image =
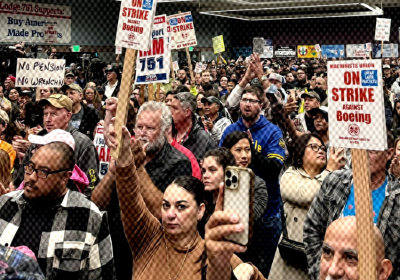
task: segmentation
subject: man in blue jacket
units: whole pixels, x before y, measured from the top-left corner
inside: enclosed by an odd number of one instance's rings
[[[263,179],[266,183],[268,191],[268,205],[262,220],[264,236],[262,238],[260,246],[262,249],[258,257],[262,258],[263,267],[258,267],[267,279],[282,229],[280,213],[280,196],[279,175],[283,165],[285,153],[285,143],[281,131],[279,127],[269,122],[261,113],[263,97],[263,93],[261,89],[255,86],[251,86],[244,89],[240,101],[240,108],[242,116],[237,122],[227,127],[222,136],[220,142],[220,147],[226,136],[234,131],[242,131],[247,132],[252,139],[253,144],[251,168],[255,174]]]

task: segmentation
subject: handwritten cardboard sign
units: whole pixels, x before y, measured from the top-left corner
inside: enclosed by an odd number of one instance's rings
[[[40,59],[22,58],[18,58],[17,61],[16,78],[16,82],[15,86],[20,87],[38,87],[42,86],[57,87],[62,87],[64,83],[65,66],[66,62],[64,59]]]

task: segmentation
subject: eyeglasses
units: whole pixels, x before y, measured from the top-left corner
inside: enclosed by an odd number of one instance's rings
[[[305,73],[299,73],[298,71],[297,75],[305,75]]]
[[[47,179],[48,175],[59,173],[67,171],[72,171],[68,169],[64,169],[53,171],[47,171],[33,168],[29,163],[28,163],[24,165],[24,168],[25,174],[32,175],[35,171],[38,177],[38,178]]]
[[[318,144],[312,143],[314,144],[310,144],[305,147],[310,147],[313,151],[318,152],[320,150],[326,153],[327,151],[327,150],[326,146],[319,146]]]
[[[241,101],[246,104],[248,103],[246,102],[248,102],[253,105],[258,104],[256,103],[261,103],[257,100],[253,99],[242,98]]]

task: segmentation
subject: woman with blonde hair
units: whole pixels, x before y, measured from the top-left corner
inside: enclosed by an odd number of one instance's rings
[[[83,99],[89,107],[96,109],[99,113],[101,119],[104,119],[104,111],[99,93],[95,87],[87,86],[83,91]]]

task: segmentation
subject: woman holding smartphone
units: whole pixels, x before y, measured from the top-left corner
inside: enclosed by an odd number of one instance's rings
[[[163,195],[162,203],[158,200],[153,203],[160,203],[162,223],[149,211],[142,196],[138,181],[142,180],[137,176],[136,157],[132,156],[131,145],[131,137],[125,126],[122,131],[123,135],[122,147],[123,151],[115,163],[116,169],[116,184],[121,210],[121,215],[126,236],[132,251],[134,262],[134,274],[132,279],[157,279],[162,278],[177,279],[205,279],[206,269],[209,264],[214,272],[219,270],[231,272],[239,279],[264,279],[255,266],[244,264],[232,253],[245,251],[245,247],[223,241],[223,235],[237,232],[241,232],[244,228],[237,217],[233,217],[225,223],[233,226],[227,231],[227,225],[222,225],[224,212],[219,210],[212,218],[212,223],[207,225],[207,251],[205,251],[205,243],[198,233],[197,228],[198,223],[203,217],[205,209],[204,200],[204,186],[202,182],[192,176],[181,176],[177,178],[168,186]],[[218,254],[218,249],[222,250],[228,254]],[[109,133],[115,138],[115,130]],[[223,262],[222,259],[227,259],[228,263]],[[247,277],[243,278],[245,273]],[[207,256],[207,252],[211,253]],[[221,263],[225,264],[221,267]]]

